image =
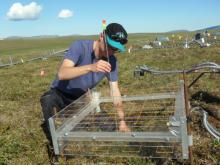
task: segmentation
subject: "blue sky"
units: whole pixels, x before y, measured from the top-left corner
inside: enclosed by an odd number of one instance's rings
[[[60,35],[83,34],[81,35],[98,34],[102,29],[102,20],[104,19],[108,22],[106,23],[115,22],[121,23],[129,33],[142,32],[163,32],[181,29],[194,30],[211,26],[220,25],[220,0],[113,0],[109,1],[101,0],[31,0],[33,1],[25,0],[4,0],[0,6],[0,37],[15,36],[55,35]]]

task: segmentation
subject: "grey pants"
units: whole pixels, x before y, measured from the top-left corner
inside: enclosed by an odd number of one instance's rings
[[[47,126],[48,126],[48,119],[65,107],[70,104],[73,100],[68,98],[62,93],[59,90],[55,89],[50,89],[50,90],[46,92],[41,96],[40,101],[42,109],[44,120]]]

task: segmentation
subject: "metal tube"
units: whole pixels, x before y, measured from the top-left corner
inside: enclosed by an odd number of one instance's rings
[[[211,135],[215,137],[215,138],[219,140],[220,138],[218,135],[220,133],[216,132],[216,131],[209,123],[207,119],[207,112],[203,111],[203,123],[205,127]]]
[[[186,74],[187,73],[183,72],[184,88],[185,105],[186,113],[187,120],[189,120],[190,116],[189,106],[188,97],[188,91],[186,78]],[[193,157],[192,150],[192,146],[188,146],[189,152],[189,161],[190,165],[193,165]],[[191,136],[192,134],[190,123],[191,122],[187,121],[187,128],[188,136]]]

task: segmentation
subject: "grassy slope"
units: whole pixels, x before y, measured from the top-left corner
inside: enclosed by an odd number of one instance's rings
[[[42,93],[47,90],[56,73],[57,68],[60,62],[60,58],[52,58],[47,60],[33,62],[2,69],[0,69],[0,145],[0,164],[49,164],[50,158],[47,153],[47,146],[48,142],[41,128],[41,110],[39,102],[39,98]],[[136,52],[130,54],[126,53],[118,56],[120,63],[120,84],[123,93],[130,93],[128,85],[139,81],[133,77],[133,71],[136,65],[146,64],[155,68],[166,69],[182,69],[206,61],[212,61],[220,64],[220,45],[213,46],[215,47],[186,49],[179,48],[175,49],[158,49]],[[28,58],[32,55],[41,55],[42,52],[52,50],[50,49],[58,50],[67,48],[71,42],[76,37],[65,37],[67,38],[35,40],[22,40],[0,41],[0,58],[6,57],[12,53],[15,59],[16,56],[22,57],[24,56]],[[213,142],[207,132],[202,128],[198,118],[195,118],[195,125],[193,126],[194,142],[194,154],[196,164],[213,164],[220,159],[218,154],[220,145]],[[101,162],[109,164],[146,164],[145,160],[137,159],[104,159],[97,159],[75,158],[74,161],[80,164],[89,164]],[[199,90],[208,91],[217,97],[219,97],[220,84],[218,75],[214,76],[206,76],[199,81],[201,85]],[[148,35],[131,35],[129,45],[136,43],[137,40],[149,40],[153,38],[151,33],[148,38],[144,37]],[[154,79],[146,77],[146,84],[154,84]],[[41,69],[45,70],[45,76],[39,76]],[[106,82],[101,82],[101,88],[106,88]],[[190,94],[197,92],[197,88],[193,88],[190,92]],[[67,163],[61,158],[60,163],[63,164]],[[70,164],[74,160],[68,160]],[[215,81],[209,81],[211,79]],[[94,38],[94,36],[89,37]],[[193,78],[193,76],[188,79]]]

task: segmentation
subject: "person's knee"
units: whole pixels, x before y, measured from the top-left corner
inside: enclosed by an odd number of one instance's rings
[[[52,116],[58,112],[63,108],[64,108],[64,104],[62,98],[58,95],[57,94],[55,91],[51,90],[45,93],[41,96],[40,101],[42,109],[43,114],[44,116],[44,120],[46,120],[46,121]]]
[[[45,96],[45,94],[41,96],[40,101],[41,105],[44,118],[45,121],[46,119],[46,121],[54,114],[53,111],[54,107],[57,107],[56,102],[56,101],[53,96],[53,95],[46,94]]]

